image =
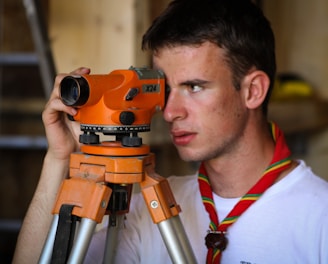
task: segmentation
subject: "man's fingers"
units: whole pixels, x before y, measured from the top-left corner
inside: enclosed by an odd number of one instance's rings
[[[72,107],[64,105],[59,98],[53,98],[55,99],[51,99],[47,104],[42,114],[43,121],[45,124],[50,123],[52,123],[58,121],[59,117],[61,114],[63,112],[73,116],[77,113],[76,109]]]
[[[76,74],[77,75],[88,74],[90,73],[90,69],[85,67],[81,67],[71,72],[70,74],[74,74],[72,75]]]

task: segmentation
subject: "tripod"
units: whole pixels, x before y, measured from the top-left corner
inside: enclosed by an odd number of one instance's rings
[[[173,263],[196,263],[196,261],[179,216],[180,208],[176,202],[167,180],[155,173],[154,156],[147,145],[137,144],[127,147],[122,144],[122,138],[141,139],[135,135],[128,137],[117,136],[115,141],[109,141],[98,144],[87,144],[81,146],[81,152],[71,154],[69,178],[63,181],[53,212],[54,216],[52,224],[40,258],[39,263],[82,263],[84,259],[94,231],[97,224],[102,222],[104,215],[109,214],[109,220],[106,244],[104,255],[104,263],[112,263],[115,256],[116,237],[125,215],[129,210],[132,186],[135,183],[139,183],[146,204],[153,221],[158,227],[169,254]]]

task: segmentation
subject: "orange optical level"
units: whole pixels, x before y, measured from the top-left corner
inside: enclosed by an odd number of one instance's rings
[[[93,132],[101,132],[105,134],[114,134],[149,131],[150,127],[151,119],[154,113],[163,109],[165,104],[165,80],[164,75],[161,71],[145,68],[136,68],[132,67],[125,70],[114,70],[108,74],[96,75],[88,74],[79,76],[71,75],[66,77],[61,81],[60,88],[60,95],[62,102],[66,105],[76,107],[78,112],[72,119],[80,122],[82,131]]]

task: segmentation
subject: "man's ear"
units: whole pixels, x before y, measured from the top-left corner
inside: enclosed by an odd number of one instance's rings
[[[242,84],[241,88],[243,91],[245,95],[245,105],[250,109],[254,109],[260,107],[264,100],[268,92],[270,83],[270,80],[268,76],[265,72],[259,70],[255,70],[245,76],[242,82]]]

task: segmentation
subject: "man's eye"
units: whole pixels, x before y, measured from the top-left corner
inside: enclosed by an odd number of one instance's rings
[[[169,101],[168,100],[169,95],[171,91],[171,87],[170,86],[166,84],[165,87],[165,102]]]
[[[167,84],[165,84],[165,93],[169,94],[171,90],[171,87]]]
[[[204,88],[198,85],[190,85],[190,88],[189,88],[192,93],[196,93],[202,90]]]

